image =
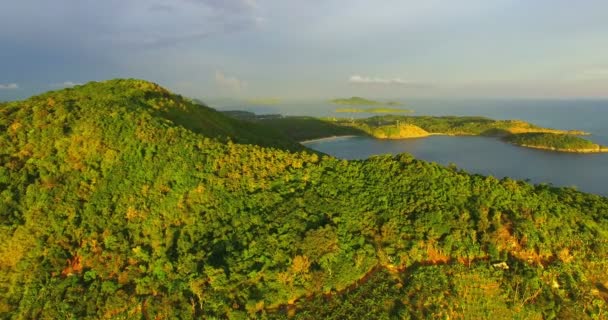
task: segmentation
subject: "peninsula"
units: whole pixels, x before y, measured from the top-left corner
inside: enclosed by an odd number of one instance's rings
[[[588,133],[577,130],[561,130],[541,127],[521,120],[496,120],[484,117],[468,116],[411,116],[385,115],[359,119],[331,119],[335,125],[354,127],[366,132],[373,137],[395,139],[412,138],[409,134],[412,130],[403,131],[399,129],[406,127],[411,128],[414,126],[426,131],[428,136],[432,134],[439,135],[471,135],[503,137],[513,134],[526,133],[548,133],[578,135],[588,135]],[[418,137],[420,132],[418,129],[414,137]]]
[[[404,109],[396,108],[378,107],[376,108],[341,108],[335,109],[336,114],[337,113],[377,113],[394,114],[409,113],[413,113],[413,110]]]
[[[608,148],[594,143],[581,137],[590,134],[579,130],[562,130],[542,127],[520,120],[496,120],[484,117],[466,116],[420,116],[382,115],[359,119],[299,117],[286,117],[270,119],[259,117],[256,121],[276,130],[297,141],[305,141],[323,138],[350,135],[357,135],[368,136],[378,139],[398,139],[421,138],[433,135],[468,136],[483,136],[500,138],[507,142],[520,146],[562,152],[592,153],[603,152],[608,152]]]
[[[582,153],[589,153],[608,152],[608,147],[600,145],[574,135],[563,134],[545,133],[540,132],[536,133],[527,133],[513,134],[505,137],[505,141],[521,146],[538,149],[563,152]]]

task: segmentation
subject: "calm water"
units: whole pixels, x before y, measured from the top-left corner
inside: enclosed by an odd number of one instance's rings
[[[608,154],[564,154],[524,148],[504,143],[497,139],[481,137],[463,137],[433,136],[428,138],[401,140],[377,140],[365,137],[343,138],[309,143],[305,144],[314,149],[345,159],[360,159],[379,154],[396,154],[406,152],[412,154],[417,158],[435,162],[446,165],[453,163],[459,167],[471,172],[494,176],[500,178],[506,176],[519,179],[529,179],[534,183],[547,182],[561,186],[575,186],[580,190],[599,194],[608,195],[606,184],[608,180]]]
[[[446,165],[452,163],[470,172],[494,176],[500,178],[506,176],[518,179],[528,179],[535,183],[550,183],[557,186],[574,186],[583,191],[600,194],[608,196],[608,153],[596,154],[574,154],[560,153],[524,148],[511,145],[494,138],[478,137],[461,137],[433,136],[428,138],[401,140],[377,140],[364,137],[344,138],[306,143],[309,147],[344,159],[360,159],[379,154],[388,154],[409,153],[420,159],[431,161]],[[409,101],[406,108],[415,110],[416,115],[474,115],[485,116],[497,119],[520,119],[542,126],[563,129],[579,129],[592,133],[588,138],[597,143],[608,145],[608,101],[592,100],[560,100],[556,101],[538,100],[497,101],[478,100],[474,101]],[[336,115],[333,111],[335,107],[324,103],[302,103],[251,111],[297,115],[328,116],[351,116],[347,114]]]

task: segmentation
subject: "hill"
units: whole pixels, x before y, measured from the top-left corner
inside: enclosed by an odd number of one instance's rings
[[[452,318],[499,316],[510,318],[601,318],[607,311],[608,199],[568,189],[475,175],[418,160],[408,155],[374,157],[364,161],[345,161],[304,151],[294,153],[284,148],[239,143],[259,140],[264,145],[277,136],[246,136],[259,129],[183,99],[154,84],[139,80],[113,80],[49,93],[0,106],[0,244],[0,318],[236,318]]]
[[[338,125],[355,127],[369,132],[381,130],[386,127],[392,127],[405,124],[419,127],[427,132],[435,134],[454,135],[473,135],[496,136],[500,137],[520,133],[528,133],[532,132],[539,133],[574,134],[585,135],[589,133],[573,130],[571,131],[543,128],[527,122],[519,120],[496,120],[484,117],[468,116],[413,116],[391,115],[385,115],[359,119],[336,119],[335,124]]]
[[[253,120],[267,127],[272,128],[294,139],[299,140],[304,137],[320,138],[339,135],[346,132],[353,135],[365,135],[380,139],[402,139],[426,137],[432,135],[465,135],[499,137],[511,143],[521,146],[563,152],[576,152],[583,153],[604,152],[608,151],[606,147],[600,146],[577,136],[578,135],[588,135],[588,133],[577,130],[564,130],[545,128],[520,120],[495,120],[483,117],[467,116],[418,116],[386,115],[355,119],[337,118],[307,118],[308,122],[316,125],[303,127],[291,125],[296,121],[295,117],[275,117],[272,122],[255,115],[247,120]]]
[[[278,118],[264,118],[260,119],[258,115],[257,123],[263,126],[275,129],[277,131],[281,132],[286,136],[297,141],[301,141],[322,138],[335,136],[356,135],[365,135],[366,133],[356,128],[341,126],[336,125],[332,123],[318,118],[302,116],[293,116]]]
[[[543,149],[547,150],[564,152],[585,153],[608,152],[608,148],[594,143],[588,140],[573,135],[563,134],[539,133],[523,133],[519,134],[514,134],[506,137],[505,140],[514,144],[532,148]]]
[[[281,133],[267,127],[248,122],[242,122],[226,116],[196,100],[192,101],[181,96],[172,94],[165,89],[155,84],[138,80],[114,80],[97,83],[93,82],[82,86],[47,93],[33,97],[24,102],[7,103],[4,110],[22,109],[24,104],[30,108],[37,107],[36,111],[53,116],[66,121],[79,121],[78,115],[84,111],[92,113],[91,117],[104,115],[110,111],[113,120],[119,112],[142,112],[153,118],[163,119],[167,124],[183,127],[191,131],[209,137],[217,137],[230,138],[234,142],[279,147],[295,151],[299,151],[304,149],[297,143],[287,138]],[[4,124],[9,120],[3,118]]]

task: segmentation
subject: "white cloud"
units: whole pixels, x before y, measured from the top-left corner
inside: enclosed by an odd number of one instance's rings
[[[55,83],[51,84],[51,87],[56,87],[60,88],[73,87],[79,85],[83,84],[82,83],[78,83],[70,81],[64,81],[66,82],[59,83]]]
[[[389,78],[373,77],[357,75],[352,75],[347,81],[352,84],[373,85],[396,85],[403,86],[420,88],[425,87],[429,87],[429,85],[421,83],[410,82],[406,81],[401,78]]]
[[[8,84],[0,84],[0,89],[5,90],[12,90],[17,89],[19,88],[18,84],[14,83],[10,83]]]
[[[406,84],[406,83],[403,79],[399,78],[391,78],[393,79],[375,77],[371,77],[356,75],[354,75],[350,77],[348,81],[351,83],[360,84]]]
[[[215,76],[215,80],[216,84],[220,86],[220,87],[227,88],[232,90],[239,91],[247,86],[247,83],[233,76],[229,76],[225,75],[222,71],[216,71]]]

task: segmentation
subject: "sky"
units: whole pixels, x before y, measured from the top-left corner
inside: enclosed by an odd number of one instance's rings
[[[424,0],[102,0],[6,0],[0,7],[0,101],[24,98],[34,94],[88,82],[114,78],[140,78],[156,82],[186,96],[204,99],[227,97],[238,99],[273,97],[283,99],[319,98],[359,95],[369,97],[426,98],[475,97],[518,98],[608,98],[608,0]]]

